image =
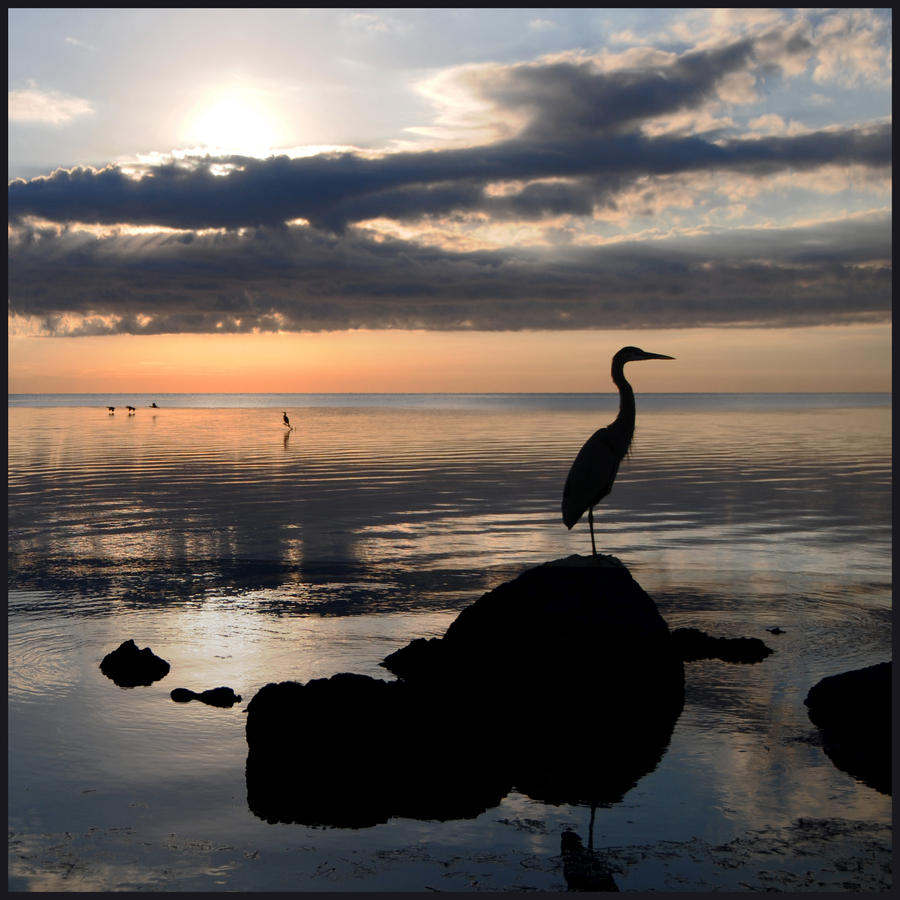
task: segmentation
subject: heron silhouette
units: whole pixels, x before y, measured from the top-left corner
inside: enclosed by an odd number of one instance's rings
[[[571,529],[587,509],[589,522],[593,555],[597,556],[594,534],[593,507],[610,492],[621,461],[627,453],[632,440],[635,424],[635,401],[633,389],[624,376],[624,366],[627,362],[654,359],[674,359],[674,357],[648,352],[632,346],[621,348],[612,358],[611,378],[619,390],[620,400],[619,414],[611,424],[598,430],[585,442],[571,466],[564,486],[562,504],[562,518],[567,528]]]

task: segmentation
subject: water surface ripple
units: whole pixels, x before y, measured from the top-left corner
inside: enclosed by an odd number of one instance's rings
[[[590,549],[586,521],[567,532],[559,512],[565,472],[585,438],[616,415],[616,399],[608,395],[208,395],[102,398],[85,396],[11,397],[8,413],[8,599],[10,888],[111,890],[151,884],[158,889],[319,890],[326,861],[335,873],[327,889],[384,890],[463,886],[434,880],[492,847],[489,888],[562,890],[559,831],[571,825],[586,838],[587,810],[543,805],[515,793],[475,820],[444,824],[399,820],[358,833],[269,825],[250,814],[245,801],[243,707],[265,682],[353,671],[387,679],[379,660],[413,638],[439,636],[464,605],[530,566]],[[891,657],[891,409],[885,395],[639,395],[636,440],[611,493],[596,510],[598,550],[621,557],[673,627],[698,627],[716,635],[760,637],[777,652],[761,664],[741,667],[710,660],[689,665],[686,706],[663,761],[617,805],[596,812],[595,843],[616,850],[621,890],[743,889],[710,855],[681,851],[664,866],[646,863],[665,847],[723,846],[769,828],[781,834],[805,818],[884,826],[890,823],[890,800],[836,769],[822,752],[802,702],[810,686],[824,676]],[[120,690],[98,671],[99,659],[129,636],[171,662],[171,675],[150,687]],[[198,689],[232,686],[245,702],[228,711],[169,701],[172,687]],[[560,740],[574,739],[552,717],[538,716],[522,728],[560,728]],[[108,415],[105,406],[137,405],[136,415]],[[283,408],[297,427],[289,433],[280,422]]]

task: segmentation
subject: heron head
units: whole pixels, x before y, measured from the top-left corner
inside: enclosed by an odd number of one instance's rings
[[[623,365],[626,362],[653,359],[674,359],[674,357],[645,351],[639,348],[631,346],[628,346],[621,349],[616,353],[615,358],[618,358]]]

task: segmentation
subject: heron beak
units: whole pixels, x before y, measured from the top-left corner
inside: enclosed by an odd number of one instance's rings
[[[644,351],[643,359],[667,359],[671,360],[676,358],[670,356],[649,352]]]

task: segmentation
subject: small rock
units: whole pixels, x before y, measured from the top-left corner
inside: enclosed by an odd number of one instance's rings
[[[169,672],[170,663],[153,654],[150,648],[138,649],[134,641],[129,639],[104,657],[99,666],[103,673],[121,687],[131,687],[141,685],[149,685],[162,678]]]
[[[671,633],[676,650],[684,662],[715,658],[730,662],[743,663],[753,663],[760,662],[773,652],[759,638],[732,638],[712,637],[697,628],[678,628]]]
[[[236,694],[231,688],[225,687],[212,688],[199,693],[183,688],[173,689],[170,694],[172,700],[179,702],[188,702],[195,699],[208,705],[224,708],[229,708],[235,704],[241,702],[241,696]]]

